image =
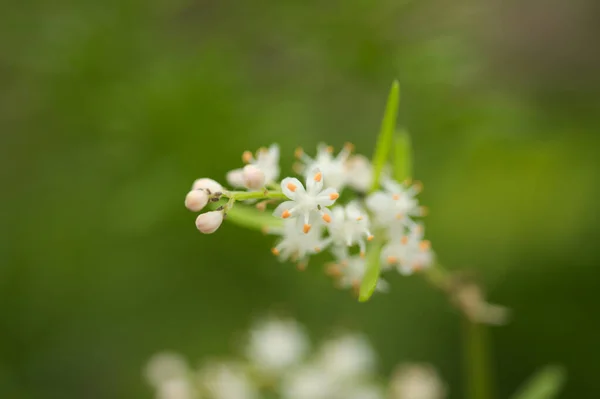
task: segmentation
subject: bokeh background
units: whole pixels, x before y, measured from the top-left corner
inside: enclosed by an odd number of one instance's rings
[[[487,284],[490,300],[514,309],[512,324],[491,331],[497,398],[506,398],[536,369],[548,363],[562,363],[570,373],[562,398],[599,398],[600,319],[598,313],[600,278],[598,240],[599,105],[600,69],[598,3],[593,1],[405,0],[291,1],[129,0],[5,1],[0,7],[0,158],[2,234],[0,241],[0,398],[149,398],[152,393],[142,380],[141,367],[152,353],[166,348],[185,353],[190,360],[233,353],[237,336],[258,316],[274,309],[295,316],[318,339],[338,325],[366,332],[380,355],[383,376],[399,361],[431,361],[451,387],[451,398],[462,398],[460,317],[443,296],[418,277],[391,276],[392,292],[359,305],[348,292],[335,290],[316,261],[304,274],[276,261],[269,252],[271,238],[227,224],[212,236],[200,235],[182,201],[194,178],[207,176],[223,180],[228,170],[239,166],[241,151],[280,142],[283,170],[289,170],[297,144],[311,151],[321,140],[339,148],[345,141],[354,142],[359,153],[371,154],[390,82],[397,77],[402,85],[401,123],[413,134],[416,177],[426,184],[421,199],[431,209],[427,231],[441,259],[449,268],[474,270]]]

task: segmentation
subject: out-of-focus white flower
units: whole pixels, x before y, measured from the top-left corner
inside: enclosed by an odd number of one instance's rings
[[[159,399],[199,399],[199,396],[190,380],[186,378],[173,378],[162,383],[157,387],[156,398]]]
[[[223,187],[219,183],[212,179],[208,178],[200,178],[200,179],[195,180],[191,190],[199,190],[201,189],[206,190],[208,194],[212,194],[223,191]]]
[[[373,385],[361,385],[355,386],[347,384],[344,384],[344,390],[342,394],[337,397],[347,399],[384,399],[385,397],[380,387]]]
[[[258,167],[254,165],[250,164],[245,166],[242,171],[242,175],[245,187],[251,190],[257,190],[264,187],[265,181],[265,175],[263,171]]]
[[[280,395],[282,399],[329,399],[334,398],[336,393],[335,386],[327,373],[318,366],[313,364],[309,364],[298,369],[294,370],[285,377],[282,382]]]
[[[391,399],[441,399],[446,397],[446,388],[444,384],[440,379],[434,368],[428,365],[409,365],[401,366],[395,373],[390,384]]]
[[[268,319],[258,324],[255,328],[251,330],[247,350],[247,355],[250,361],[260,370],[269,374],[279,374],[296,364],[302,359],[308,349],[308,340],[306,335],[301,326],[295,320],[288,320]]]
[[[365,156],[359,155],[353,155],[348,160],[346,170],[347,182],[348,186],[359,192],[367,192],[371,187],[373,179],[373,169],[371,163]]]
[[[296,157],[304,163],[304,171],[308,172],[306,176],[308,179],[312,170],[316,168],[320,169],[325,177],[324,185],[328,188],[333,188],[340,191],[348,182],[348,173],[347,162],[353,148],[352,144],[347,144],[335,158],[333,155],[333,147],[321,143],[318,145],[316,157],[314,159],[305,154],[301,148],[296,150]]]
[[[433,263],[434,259],[434,255],[429,241],[423,239],[423,235],[424,229],[422,225],[414,225],[409,229],[409,233],[399,238],[393,238],[382,250],[381,257],[384,267],[397,266],[399,272],[404,275],[409,275],[416,271],[430,267]]]
[[[274,215],[286,219],[295,219],[305,233],[309,232],[311,228],[309,221],[312,216],[321,217],[325,223],[331,222],[331,216],[328,207],[332,205],[339,196],[338,192],[332,188],[323,189],[323,184],[324,174],[318,169],[314,169],[308,176],[306,180],[306,190],[298,179],[289,177],[282,179],[281,186],[284,195],[291,200],[280,204],[274,211]]]
[[[199,215],[196,220],[196,226],[200,232],[206,234],[210,234],[215,232],[219,228],[223,221],[223,211],[211,211]]]
[[[374,371],[375,361],[375,356],[371,347],[367,339],[363,336],[355,334],[348,334],[326,342],[322,345],[318,357],[319,364],[331,379],[335,381],[349,380],[358,376],[369,375]]]
[[[365,239],[370,240],[374,237],[369,230],[369,220],[367,215],[356,202],[352,202],[345,206],[337,206],[332,209],[332,220],[327,226],[335,250],[334,253],[340,260],[346,259],[348,255],[347,247],[358,244],[362,256],[364,256],[366,248],[366,244]]]
[[[510,312],[508,308],[498,305],[488,303],[485,299],[481,289],[476,283],[463,283],[458,286],[454,295],[454,299],[457,305],[472,322],[493,325],[501,325],[506,324]]]
[[[163,352],[154,355],[148,362],[145,369],[145,376],[150,384],[156,387],[168,381],[184,378],[188,372],[188,366],[185,360],[178,354],[170,352]]]
[[[382,182],[385,191],[378,191],[368,196],[366,202],[367,207],[373,212],[376,225],[390,228],[401,233],[404,227],[409,227],[414,223],[410,217],[424,216],[425,212],[424,208],[420,207],[416,196],[422,189],[421,185],[417,184],[407,187],[390,179],[384,179]]]
[[[264,174],[264,184],[257,188],[253,188],[247,185],[243,169],[236,169],[227,173],[227,182],[234,187],[245,187],[251,189],[256,189],[260,188],[265,184],[270,184],[275,182],[279,176],[280,172],[279,161],[279,148],[277,144],[273,144],[268,148],[260,148],[256,153],[256,157],[249,151],[244,152],[242,158],[244,162],[257,168]]]
[[[252,383],[240,365],[233,363],[211,363],[205,365],[200,371],[200,380],[209,395],[213,399],[254,399],[258,398],[257,390]]]
[[[358,291],[367,269],[367,264],[365,259],[361,257],[355,256],[344,260],[344,261],[330,265],[327,272],[334,277],[341,288],[352,288],[357,291]],[[389,288],[389,284],[387,282],[380,278],[377,283],[376,287],[376,291],[383,292],[387,292]]]
[[[304,268],[308,261],[308,257],[313,254],[320,252],[329,244],[330,240],[322,238],[322,230],[320,221],[311,218],[309,226],[317,226],[311,229],[306,233],[298,229],[297,223],[293,220],[285,220],[282,228],[271,228],[267,232],[281,235],[281,239],[271,251],[283,261],[290,259],[294,262],[298,262],[299,268]]]
[[[202,189],[196,189],[198,190],[193,190],[189,192],[186,196],[185,201],[185,206],[191,211],[197,212],[203,209],[207,204],[209,200],[208,194]]]

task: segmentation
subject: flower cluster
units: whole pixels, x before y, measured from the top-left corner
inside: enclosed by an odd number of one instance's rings
[[[169,352],[159,353],[150,359],[145,372],[148,382],[154,387],[157,399],[257,399],[261,398],[304,399],[439,399],[445,397],[445,387],[431,366],[407,364],[400,366],[386,385],[376,377],[376,361],[374,352],[364,335],[353,333],[338,335],[323,342],[312,352],[309,340],[302,326],[292,319],[267,318],[259,323],[251,330],[247,339],[243,356],[233,360],[216,360],[203,362],[198,369],[192,369],[181,356]]]
[[[434,257],[429,241],[423,239],[424,227],[416,220],[426,214],[425,208],[421,207],[416,197],[422,187],[420,183],[394,181],[386,172],[374,188],[374,168],[364,156],[353,154],[353,146],[348,144],[335,156],[333,147],[320,144],[315,157],[310,157],[301,149],[296,150],[297,163],[293,169],[302,175],[302,181],[295,177],[286,177],[279,181],[279,147],[261,148],[254,155],[247,151],[241,156],[246,165],[227,174],[229,185],[246,191],[229,191],[213,180],[205,178],[197,180],[185,199],[186,208],[198,212],[208,204],[226,198],[227,202],[214,210],[198,215],[196,227],[203,233],[214,233],[237,201],[254,204],[262,212],[270,205],[275,205],[272,221],[261,226],[264,232],[279,236],[271,252],[282,261],[293,261],[301,270],[306,267],[311,256],[329,249],[334,259],[325,270],[336,279],[339,287],[358,289],[367,269],[366,252],[376,250],[384,271],[395,268],[402,274],[407,275],[433,265]],[[380,291],[387,289],[386,281],[380,280],[376,289]],[[340,203],[341,194],[350,199],[344,204]]]

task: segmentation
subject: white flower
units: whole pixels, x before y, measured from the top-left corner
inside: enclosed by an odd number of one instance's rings
[[[287,219],[289,220],[285,220],[282,228],[272,228],[267,231],[270,233],[279,234],[282,238],[272,250],[272,253],[277,256],[283,261],[290,259],[294,262],[299,262],[298,267],[302,269],[306,266],[310,255],[320,252],[328,245],[329,241],[322,238],[322,233],[321,224],[319,220],[310,219],[311,223],[307,226],[317,225],[305,233],[298,229],[296,221]]]
[[[348,257],[348,252],[347,248],[358,243],[361,256],[365,256],[366,244],[365,239],[370,240],[374,237],[369,230],[369,220],[367,214],[361,209],[357,203],[352,202],[345,206],[337,206],[332,209],[332,220],[327,227],[334,246],[334,253],[338,259],[342,260]]]
[[[399,272],[405,275],[409,275],[416,271],[430,267],[433,263],[434,259],[434,255],[431,249],[431,243],[423,238],[424,229],[422,225],[414,225],[409,231],[408,235],[405,235],[398,239],[394,237],[382,250],[381,256],[384,267],[389,267],[396,264]]]
[[[200,178],[200,179],[195,180],[191,190],[199,190],[201,189],[206,190],[209,195],[212,194],[223,191],[223,187],[219,183],[212,179],[208,178]]]
[[[211,363],[204,366],[200,371],[200,379],[212,399],[253,399],[258,398],[257,390],[253,385],[241,366],[233,363],[223,363]]]
[[[331,219],[330,211],[326,207],[331,206],[339,196],[336,190],[332,188],[323,189],[323,184],[324,174],[318,169],[314,169],[308,176],[306,180],[306,191],[299,179],[288,177],[282,180],[281,187],[284,194],[291,201],[286,201],[280,204],[274,211],[274,215],[286,219],[290,218],[295,219],[305,233],[309,232],[311,228],[310,220],[311,216],[320,216],[325,223],[329,223]]]
[[[275,182],[279,176],[280,172],[279,161],[279,148],[277,144],[273,144],[268,149],[263,147],[258,150],[255,158],[250,151],[244,152],[242,158],[245,163],[252,165],[260,170],[264,175],[265,184],[271,184]],[[233,187],[244,187],[252,189],[246,185],[243,173],[243,169],[235,169],[227,173],[227,180]]]
[[[260,369],[271,374],[275,373],[278,374],[298,363],[305,354],[308,348],[308,340],[303,330],[299,324],[292,320],[283,320],[271,319],[262,322],[250,331],[250,335],[247,350],[247,355],[250,361]]]
[[[250,164],[245,166],[242,171],[242,176],[245,187],[252,190],[257,190],[264,187],[265,181],[265,175],[263,171],[258,167]]]
[[[316,365],[307,365],[293,371],[284,378],[281,385],[281,395],[282,399],[331,399],[336,392],[335,387],[326,372]]]
[[[178,354],[170,352],[163,352],[154,355],[148,362],[145,369],[145,376],[149,383],[154,386],[157,387],[167,381],[180,378],[185,377],[188,372],[188,367],[186,361]]]
[[[207,234],[211,234],[215,232],[219,228],[223,221],[224,216],[222,211],[211,211],[199,215],[196,220],[196,226],[201,233]]]
[[[339,398],[348,399],[384,399],[385,397],[381,389],[374,385],[361,385],[355,386],[349,385],[351,386],[344,386],[345,390]]]
[[[296,155],[305,165],[304,169],[307,173],[307,178],[313,169],[317,168],[321,170],[325,177],[325,187],[341,190],[348,183],[348,172],[346,164],[353,148],[351,144],[346,144],[340,153],[335,158],[332,154],[333,148],[324,144],[319,144],[316,157],[314,159],[305,154],[301,148],[296,150]]]
[[[375,365],[375,356],[371,347],[367,339],[360,335],[345,335],[324,343],[321,348],[318,359],[319,363],[323,369],[330,377],[333,381],[348,381],[356,377],[368,375],[372,373]]]
[[[191,190],[186,196],[185,201],[185,206],[191,211],[197,212],[203,209],[207,204],[209,200],[208,194],[202,189]]]
[[[366,260],[361,257],[355,256],[344,260],[338,264],[331,264],[328,269],[328,273],[334,277],[341,288],[353,288],[354,290],[358,290],[366,272],[367,268]],[[377,283],[376,287],[376,291],[383,292],[387,292],[389,288],[388,283],[380,278]]]
[[[157,387],[156,399],[196,399],[199,397],[192,383],[186,378],[174,378],[164,382]]]
[[[414,222],[409,218],[413,217],[424,216],[425,212],[424,208],[420,207],[418,201],[415,197],[421,190],[421,184],[416,184],[406,187],[390,179],[386,179],[381,183],[386,191],[378,191],[370,195],[366,200],[367,207],[372,211],[375,217],[375,222],[380,226],[395,228],[400,230],[404,227],[411,226]]]
[[[353,155],[348,159],[346,173],[348,186],[360,192],[367,192],[371,187],[373,179],[373,169],[371,163],[365,156],[359,155]]]
[[[441,399],[446,397],[446,388],[434,369],[428,365],[417,365],[406,365],[399,368],[395,373],[390,384],[391,396],[392,399]]]

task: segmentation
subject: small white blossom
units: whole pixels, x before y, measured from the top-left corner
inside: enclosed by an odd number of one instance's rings
[[[265,183],[265,175],[263,171],[258,167],[250,164],[245,166],[242,171],[242,177],[244,182],[244,186],[251,190],[258,190],[263,187]]]
[[[256,153],[256,157],[249,151],[244,152],[242,158],[244,162],[257,168],[264,174],[264,184],[273,184],[278,178],[280,173],[279,160],[279,148],[277,144],[273,144],[268,148],[260,148]],[[235,169],[227,173],[227,181],[234,187],[245,187],[251,189],[256,189],[246,185],[243,169]]]
[[[212,179],[208,178],[200,178],[195,181],[192,187],[192,190],[198,190],[202,189],[207,191],[208,194],[212,194],[223,191],[223,187],[219,183]]]
[[[358,376],[370,375],[374,371],[375,361],[375,355],[367,339],[360,335],[355,334],[351,335],[345,335],[324,343],[321,348],[318,358],[319,364],[332,380],[337,381],[347,381]]]
[[[399,368],[395,373],[390,384],[391,396],[392,399],[442,399],[446,397],[446,388],[444,384],[440,379],[434,368],[428,365],[422,365],[416,364],[414,365],[406,365]]]
[[[200,370],[200,380],[212,399],[254,399],[258,398],[257,390],[251,382],[249,378],[244,371],[243,366],[233,363],[226,363],[220,362],[207,364]]]
[[[311,228],[310,220],[311,216],[320,216],[325,223],[331,222],[330,210],[326,207],[333,205],[335,201],[339,196],[338,192],[332,188],[323,189],[324,174],[318,169],[314,169],[306,179],[306,190],[298,179],[289,177],[282,179],[281,186],[284,195],[291,200],[280,204],[274,211],[274,215],[286,219],[296,219],[297,223],[305,233],[309,232]]]
[[[385,397],[382,391],[382,389],[374,385],[362,385],[354,386],[350,385],[348,386],[344,386],[344,393],[338,397],[345,399],[384,399]]]
[[[281,399],[331,399],[337,393],[335,387],[326,372],[316,365],[309,364],[293,371],[284,378],[281,385]]]
[[[197,212],[203,209],[207,204],[209,200],[208,194],[202,189],[191,190],[186,196],[185,201],[185,206],[191,211]]]
[[[348,173],[347,162],[352,150],[352,144],[346,144],[336,157],[333,156],[333,147],[323,144],[319,144],[316,157],[314,159],[305,154],[301,148],[296,150],[296,155],[304,164],[303,170],[307,172],[307,178],[313,169],[317,168],[321,170],[326,178],[324,183],[326,187],[341,190],[348,182]]]
[[[417,184],[407,187],[397,182],[390,179],[383,179],[382,184],[385,190],[376,192],[367,197],[366,202],[367,207],[372,211],[375,217],[375,221],[377,225],[394,229],[400,230],[404,227],[409,227],[414,223],[410,217],[424,216],[425,212],[424,208],[420,207],[416,196],[421,190],[421,185]]]
[[[222,211],[211,211],[199,215],[196,220],[196,226],[201,233],[207,234],[211,234],[215,232],[220,226],[222,224],[224,215]]]
[[[381,256],[384,267],[397,266],[400,273],[404,275],[409,275],[416,271],[430,267],[433,263],[434,259],[434,255],[429,241],[423,239],[424,230],[422,225],[414,225],[409,231],[408,235],[404,235],[400,238],[393,237],[389,243],[382,249]]]
[[[185,360],[178,354],[170,352],[163,352],[154,355],[148,362],[145,369],[145,376],[150,384],[156,387],[168,381],[185,377],[188,372],[188,366]]]
[[[358,256],[353,256],[339,263],[330,264],[328,268],[328,273],[334,277],[339,285],[340,288],[352,288],[357,292],[359,289],[367,269],[367,264],[365,259]],[[376,287],[376,291],[383,292],[387,292],[389,288],[389,284],[387,282],[380,278],[377,283]]]
[[[358,243],[361,256],[365,256],[366,244],[365,239],[370,240],[374,237],[369,230],[369,220],[367,214],[361,209],[357,203],[352,202],[345,206],[337,206],[332,209],[332,220],[327,226],[334,247],[333,251],[337,258],[342,260],[348,257],[348,252],[347,248]]]
[[[271,374],[279,374],[299,362],[304,356],[308,349],[308,340],[304,331],[300,325],[293,320],[285,320],[269,319],[258,324],[255,328],[251,330],[247,350],[247,355],[250,361],[259,369],[264,372]]]
[[[157,387],[156,399],[198,399],[199,397],[193,385],[189,379],[185,378],[174,378],[164,382]]]
[[[353,155],[348,159],[346,171],[348,186],[362,193],[367,192],[371,187],[373,179],[373,168],[369,160],[365,156],[359,155]]]
[[[290,259],[294,262],[298,262],[298,266],[301,270],[306,266],[310,255],[321,252],[328,244],[329,240],[322,238],[321,221],[312,219],[309,226],[317,226],[314,228],[309,228],[306,233],[298,229],[297,224],[294,220],[285,220],[282,228],[271,228],[267,232],[281,235],[281,239],[271,251],[283,261]]]

